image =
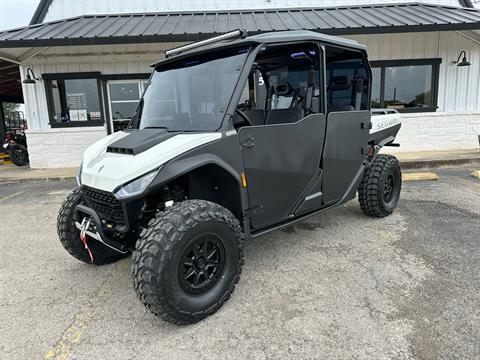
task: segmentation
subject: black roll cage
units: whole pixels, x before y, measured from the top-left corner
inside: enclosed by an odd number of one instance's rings
[[[361,54],[366,66],[369,78],[368,85],[368,110],[371,110],[370,98],[371,100],[372,72],[366,50],[312,39],[304,39],[306,40],[286,41],[267,43],[245,42],[240,44],[235,42],[228,44],[216,44],[191,52],[182,53],[177,56],[169,57],[160,62],[151,65],[155,68],[159,66],[173,62],[183,58],[208,52],[215,50],[233,48],[241,46],[249,46],[249,52],[238,79],[223,118],[219,127],[216,131],[226,131],[234,129],[232,119],[245,85],[247,81],[255,59],[259,52],[263,47],[282,46],[293,44],[312,44],[317,46],[319,50],[319,61],[320,85],[323,92],[322,101],[320,101],[319,112],[327,115],[327,104],[326,63],[326,47],[333,47],[356,52]],[[134,123],[138,121],[136,113],[129,123],[128,128],[134,127]],[[151,82],[154,72],[151,73],[148,83]],[[268,87],[268,78],[263,75]]]
[[[245,85],[248,80],[254,62],[258,54],[263,47],[282,46],[293,44],[312,44],[318,47],[319,51],[319,57],[320,89],[323,93],[320,103],[320,113],[327,115],[327,91],[326,76],[327,72],[326,69],[327,65],[326,60],[326,47],[333,47],[350,51],[360,53],[365,64],[368,76],[368,95],[367,110],[371,110],[371,102],[372,72],[366,51],[346,46],[306,39],[305,41],[295,41],[272,43],[263,43],[251,47],[238,80],[221,124],[217,131],[227,131],[233,128],[232,118],[242,94]],[[261,72],[261,73],[268,88],[268,77]]]

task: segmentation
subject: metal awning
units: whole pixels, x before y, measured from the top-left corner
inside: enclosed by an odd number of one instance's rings
[[[196,41],[235,29],[245,29],[251,34],[271,31],[288,30],[311,30],[333,35],[393,33],[424,31],[473,30],[480,29],[480,11],[475,9],[415,3],[401,4],[353,6],[321,8],[283,9],[202,12],[186,12],[131,14],[87,15],[0,32],[0,48],[13,48],[82,45]]]

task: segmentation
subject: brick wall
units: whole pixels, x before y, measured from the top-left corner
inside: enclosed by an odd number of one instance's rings
[[[402,127],[396,139],[401,144],[400,148],[389,147],[387,152],[423,151],[457,149],[474,149],[479,148],[480,122],[480,112],[440,113],[430,113],[402,114]],[[83,128],[44,129],[27,131],[27,139],[30,156],[30,168],[39,168],[74,167],[80,164],[83,152],[88,146],[106,135],[106,130],[102,127],[95,127]]]
[[[106,130],[102,127],[82,127],[78,128],[67,128],[27,130],[26,135],[30,161],[30,167],[34,169],[45,168],[74,167],[79,166],[81,162],[83,152],[87,147],[107,135]]]
[[[402,114],[402,126],[397,137],[395,142],[400,143],[400,148],[388,148],[389,152],[394,151],[398,152],[415,151],[445,150],[454,149],[474,149],[479,148],[480,122],[480,112],[465,112],[453,113],[438,112],[436,113],[426,113]]]

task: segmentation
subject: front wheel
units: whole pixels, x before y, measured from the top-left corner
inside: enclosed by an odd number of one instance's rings
[[[74,212],[76,206],[82,202],[82,192],[81,188],[77,188],[70,193],[62,205],[57,218],[57,232],[62,245],[68,253],[80,261],[87,263],[92,263],[90,256],[88,252],[80,238],[80,231],[76,228]],[[112,263],[126,256],[126,255],[111,249],[99,242],[98,240],[89,238],[87,234],[87,243],[93,258],[93,265],[100,265]]]
[[[218,310],[229,298],[240,276],[244,260],[244,237],[239,222],[230,211],[217,204],[202,200],[188,200],[173,205],[150,222],[138,241],[133,256],[133,266],[134,288],[139,298],[150,311],[166,321],[178,324],[193,324]]]
[[[399,200],[401,189],[401,171],[398,159],[390,155],[378,155],[370,166],[365,172],[361,183],[358,190],[359,200],[361,208],[365,214],[374,217],[384,217],[390,215],[396,208]]]

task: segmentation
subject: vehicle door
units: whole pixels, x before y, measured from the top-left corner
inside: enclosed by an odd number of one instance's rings
[[[278,46],[270,48],[259,54],[255,62],[257,69],[250,78],[250,97],[243,111],[251,118],[252,126],[241,127],[239,131],[239,139],[242,151],[246,176],[249,204],[248,216],[253,229],[260,229],[286,220],[295,216],[295,210],[308,191],[320,180],[320,164],[325,132],[326,121],[325,114],[321,112],[320,69],[320,48],[315,44],[301,44],[290,46]]]
[[[339,202],[354,191],[363,169],[368,140],[371,116],[370,109],[370,86],[371,72],[365,55],[360,51],[331,46],[327,46],[325,50],[326,56],[326,84],[327,122],[325,146],[323,157],[322,166],[324,173],[322,190],[324,204],[329,205]]]

